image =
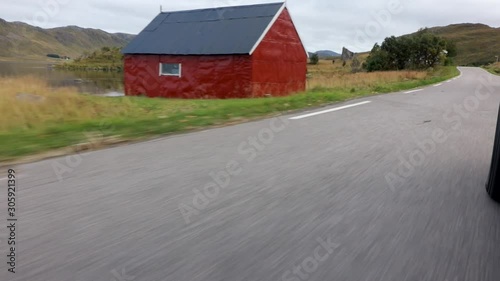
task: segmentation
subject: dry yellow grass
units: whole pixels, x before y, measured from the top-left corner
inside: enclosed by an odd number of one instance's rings
[[[126,98],[104,98],[80,94],[76,88],[69,87],[65,88],[52,87],[45,81],[39,78],[30,76],[22,77],[0,77],[0,117],[2,121],[0,125],[0,132],[14,128],[19,129],[27,129],[36,128],[40,125],[55,124],[60,125],[64,123],[69,124],[76,122],[92,121],[101,118],[118,118],[122,117],[133,118],[140,118],[146,115],[156,115],[161,116],[174,113],[189,111],[195,107],[194,101],[170,100],[158,100]]]
[[[52,88],[44,81],[35,77],[27,76],[29,77],[6,77],[0,78],[0,117],[2,121],[0,124],[0,130],[4,130],[10,128],[32,128],[39,124],[48,122],[55,123],[79,120],[87,120],[101,116],[104,114],[118,114],[126,112],[126,108],[122,107],[116,108],[111,108],[97,102],[93,102],[73,88]]]
[[[357,89],[374,87],[383,84],[387,84],[413,80],[420,80],[428,77],[428,73],[424,71],[399,71],[377,72],[368,73],[364,72],[352,73],[350,63],[352,62],[347,62],[346,66],[342,67],[342,62],[339,58],[334,64],[330,61],[320,60],[319,65],[309,65],[308,68],[309,77],[307,83],[307,89],[310,90],[316,88],[341,88],[348,89],[355,88]]]

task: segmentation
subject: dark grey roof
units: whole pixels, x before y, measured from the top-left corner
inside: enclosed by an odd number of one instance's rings
[[[285,3],[272,3],[247,6],[228,7],[174,12],[162,12],[137,36],[123,50],[123,54],[160,54],[183,55],[206,55],[229,54],[249,54],[254,46],[278,12]]]

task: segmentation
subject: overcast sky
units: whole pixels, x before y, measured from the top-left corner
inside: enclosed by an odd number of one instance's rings
[[[455,23],[482,23],[495,27],[500,27],[500,19],[499,0],[349,0],[343,1],[321,0],[288,0],[287,5],[308,51],[314,51],[327,49],[339,52],[345,46],[355,52],[370,50],[374,43],[383,41],[386,36],[401,35],[413,32],[422,27],[442,26]],[[261,3],[280,2],[276,0],[156,0],[88,0],[84,1],[70,0],[1,0],[0,17],[8,21],[21,21],[46,28],[73,25],[89,28],[96,28],[111,32],[120,32],[136,34],[142,30],[159,12],[161,4],[164,11],[168,11]]]

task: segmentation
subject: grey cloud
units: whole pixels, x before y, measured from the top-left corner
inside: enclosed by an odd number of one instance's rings
[[[454,1],[418,0],[399,0],[403,8],[401,13],[391,15],[391,22],[387,25],[373,29],[376,18],[375,14],[385,12],[391,0],[369,0],[347,1],[315,0],[288,0],[287,4],[301,36],[308,50],[330,49],[340,51],[343,45],[357,52],[370,50],[375,42],[380,42],[387,36],[411,33],[422,27],[439,26],[465,22],[484,23],[495,27],[500,26],[500,17],[497,11],[497,0],[460,0]],[[161,3],[164,10],[181,10],[211,7],[274,2],[279,0],[256,0],[252,1],[230,0],[164,1],[152,0],[110,0],[106,1],[98,0],[79,1],[75,0],[21,0],[13,1],[1,0],[0,17],[10,21],[26,21],[45,27],[76,25],[83,27],[101,29],[112,32],[138,33],[158,14]],[[364,41],[359,40],[359,34],[365,33],[367,26],[372,28],[370,36],[365,36]],[[54,8],[54,3],[61,3],[58,7]],[[43,13],[53,15],[44,18]]]

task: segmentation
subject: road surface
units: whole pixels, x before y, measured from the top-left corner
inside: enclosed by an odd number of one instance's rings
[[[462,75],[457,79],[422,89],[369,97],[303,113],[123,146],[65,158],[60,158],[14,167],[17,177],[16,274],[8,273],[7,254],[7,227],[1,227],[0,280],[59,281],[224,281],[310,280],[361,281],[495,281],[500,280],[500,206],[487,197],[484,186],[488,175],[500,95],[500,79],[476,68],[461,68]],[[0,197],[3,222],[7,226],[6,187]]]

